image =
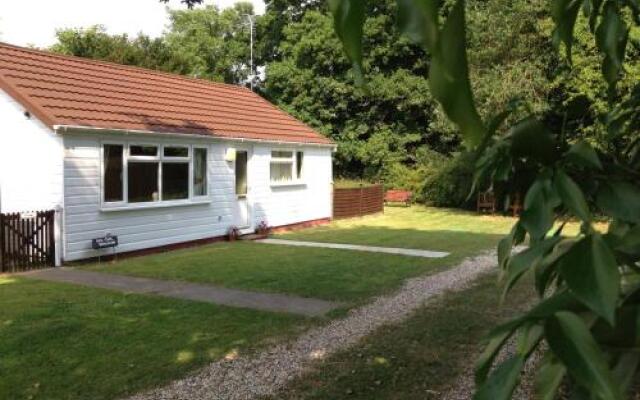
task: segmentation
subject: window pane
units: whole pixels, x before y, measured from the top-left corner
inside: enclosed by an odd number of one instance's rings
[[[130,148],[130,155],[133,156],[154,156],[154,157],[158,155],[158,150],[156,146],[133,145],[131,145]]]
[[[245,151],[238,151],[236,155],[235,168],[235,177],[236,195],[247,195],[247,169],[248,153]]]
[[[128,166],[128,199],[130,203],[158,201],[159,200],[158,181],[158,174],[159,164],[155,162],[148,163],[129,161]]]
[[[187,147],[165,147],[164,150],[164,156],[167,157],[187,157],[189,156],[189,152]]]
[[[203,196],[207,195],[207,149],[201,148],[195,148],[194,151],[194,196]]]
[[[163,163],[162,168],[162,201],[170,200],[187,199],[189,196],[189,163]]]
[[[296,153],[296,159],[297,179],[301,179],[302,177],[303,160],[304,158],[303,152],[300,152],[300,151]]]
[[[292,171],[293,163],[271,163],[270,168],[270,177],[272,182],[284,182],[292,180]]]
[[[290,151],[272,151],[272,158],[286,158],[290,159],[293,157],[293,153]]]
[[[104,202],[116,202],[123,201],[123,145],[104,145],[104,158],[103,162],[104,166]]]

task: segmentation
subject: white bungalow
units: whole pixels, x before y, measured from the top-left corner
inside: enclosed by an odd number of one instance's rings
[[[57,55],[0,43],[0,213],[58,209],[56,233],[57,262],[77,260],[111,253],[113,249],[93,250],[91,240],[111,234],[118,237],[117,252],[128,252],[224,236],[232,226],[244,233],[253,232],[262,221],[273,227],[327,220],[331,218],[332,162],[334,143],[245,88],[108,63]]]

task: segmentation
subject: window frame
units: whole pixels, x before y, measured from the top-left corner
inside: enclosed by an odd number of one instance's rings
[[[100,207],[102,211],[110,211],[126,209],[149,208],[155,208],[206,203],[210,203],[210,189],[208,173],[210,149],[210,145],[197,144],[158,143],[146,140],[142,141],[138,140],[132,141],[102,140],[100,144]],[[129,161],[144,163],[158,163],[158,201],[129,202]],[[123,150],[122,180],[123,190],[123,200],[115,202],[105,202],[105,167],[104,154],[106,145],[122,146]],[[184,199],[170,200],[163,200],[163,163],[188,163],[188,197]],[[205,150],[205,169],[206,189],[204,195],[194,196],[194,148]],[[130,146],[152,146],[158,149],[157,156],[130,156]],[[179,157],[163,156],[166,147],[179,147],[188,149],[188,157]]]
[[[210,196],[209,167],[209,160],[210,150],[209,146],[201,145],[192,145],[190,152],[191,157],[190,168],[190,199],[202,200],[207,198]],[[200,149],[205,150],[205,195],[195,195],[194,186],[195,188],[195,157],[196,149]]]
[[[304,169],[304,164],[305,152],[303,149],[287,148],[271,148],[270,152],[269,169],[269,178],[270,186],[275,187],[288,186],[305,185],[304,176],[305,178]],[[291,180],[282,182],[275,181],[271,179],[271,166],[273,163],[284,164],[291,164]],[[273,157],[273,152],[291,152],[291,158],[277,157]],[[300,172],[300,176],[298,176],[298,158],[297,153],[302,153],[302,169]]]

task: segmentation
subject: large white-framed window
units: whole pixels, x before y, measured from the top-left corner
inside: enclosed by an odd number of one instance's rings
[[[137,142],[103,142],[102,147],[102,205],[104,209],[141,206],[189,204],[195,201],[205,201],[208,197],[207,169],[208,165],[208,148],[204,146],[197,146],[177,144],[164,144]]]
[[[286,150],[279,149],[277,150],[272,150],[270,164],[270,180],[272,185],[281,185],[302,183],[304,176],[304,152],[285,149]]]

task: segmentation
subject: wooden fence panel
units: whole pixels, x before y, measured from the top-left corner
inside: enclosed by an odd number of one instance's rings
[[[0,214],[0,272],[16,272],[55,266],[55,236],[54,238],[55,211],[41,211],[43,212]]]
[[[384,208],[384,191],[382,185],[374,185],[372,186],[363,186],[359,188],[340,188],[334,189],[333,202],[333,218],[337,219],[361,216],[383,212]]]

